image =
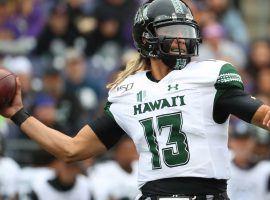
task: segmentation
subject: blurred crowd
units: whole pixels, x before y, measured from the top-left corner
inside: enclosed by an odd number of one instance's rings
[[[23,98],[26,109],[34,116],[49,126],[73,136],[83,124],[92,122],[102,111],[107,97],[106,84],[114,78],[116,72],[122,69],[128,60],[137,54],[132,42],[132,22],[136,10],[143,0],[0,0],[0,66],[9,70],[19,76],[22,83]],[[66,164],[52,157],[27,138],[15,125],[0,116],[0,200],[13,199],[31,200],[38,199],[74,199],[79,200],[90,199],[105,200],[134,199],[138,192],[136,184],[136,165],[137,155],[130,139],[124,138],[117,146],[102,157],[71,164]],[[184,0],[191,7],[200,26],[203,42],[200,48],[200,55],[193,60],[218,59],[225,60],[233,64],[241,74],[246,90],[270,106],[270,2],[266,0]],[[232,154],[232,178],[229,182],[229,193],[232,200],[270,199],[270,136],[268,132],[255,128],[232,117],[230,128],[230,135],[229,144]]]

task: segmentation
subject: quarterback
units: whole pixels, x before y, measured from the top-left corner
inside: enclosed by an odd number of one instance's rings
[[[217,60],[208,60],[200,62],[191,62],[191,58],[198,55],[198,50],[201,40],[198,26],[188,6],[180,0],[153,0],[143,4],[139,9],[134,19],[133,32],[134,43],[139,53],[138,58],[128,64],[125,70],[120,72],[116,80],[108,85],[110,89],[108,99],[103,116],[92,123],[86,125],[72,138],[46,126],[26,112],[23,108],[20,86],[11,106],[0,112],[4,116],[10,119],[20,127],[23,132],[49,152],[61,159],[70,162],[85,159],[103,153],[119,141],[122,135],[126,134],[132,138],[139,154],[138,186],[142,194],[140,199],[170,199],[223,200],[230,199],[227,195],[227,181],[230,177],[230,160],[227,146],[229,117],[232,114],[245,121],[270,130],[270,107],[245,92],[241,78],[236,69],[229,63]],[[21,83],[17,78],[18,87]]]

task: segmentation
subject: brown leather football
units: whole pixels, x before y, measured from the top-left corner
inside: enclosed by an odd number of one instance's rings
[[[0,68],[0,109],[9,106],[12,101],[14,97],[16,90],[16,75],[6,69]]]

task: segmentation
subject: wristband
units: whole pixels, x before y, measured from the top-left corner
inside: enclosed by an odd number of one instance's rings
[[[21,125],[26,119],[30,117],[30,114],[25,111],[24,108],[22,108],[14,114],[10,119],[18,126],[20,127]]]

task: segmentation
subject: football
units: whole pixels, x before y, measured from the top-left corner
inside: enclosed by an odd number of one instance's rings
[[[0,69],[0,109],[5,107],[9,105],[12,101],[14,97],[16,90],[16,75],[9,71],[5,69],[1,68]]]

